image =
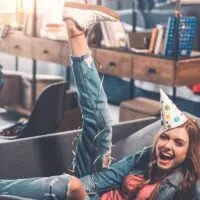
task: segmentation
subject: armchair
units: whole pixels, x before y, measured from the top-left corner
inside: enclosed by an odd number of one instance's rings
[[[49,85],[45,88],[37,100],[35,105],[26,124],[18,123],[18,121],[23,115],[11,110],[4,110],[7,112],[0,112],[0,121],[1,125],[7,125],[7,128],[2,127],[2,133],[0,131],[1,139],[13,139],[30,137],[59,132],[68,130],[72,130],[76,129],[81,126],[81,115],[80,111],[76,97],[76,92],[71,90],[66,90],[66,86],[67,86],[66,82],[60,82]]]

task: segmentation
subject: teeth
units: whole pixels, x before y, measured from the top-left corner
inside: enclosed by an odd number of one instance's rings
[[[166,154],[161,154],[167,157],[172,157],[172,155]]]
[[[164,153],[163,153],[161,151],[160,155],[170,159],[174,157],[170,154]]]

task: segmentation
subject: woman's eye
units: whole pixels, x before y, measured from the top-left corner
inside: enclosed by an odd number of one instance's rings
[[[169,138],[165,135],[160,135],[160,139],[165,140],[167,140]]]
[[[183,142],[179,141],[175,141],[176,146],[181,147],[184,145]]]

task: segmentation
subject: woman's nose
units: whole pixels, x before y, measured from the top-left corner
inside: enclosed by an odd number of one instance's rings
[[[172,141],[167,141],[164,145],[164,147],[168,149],[172,149]]]

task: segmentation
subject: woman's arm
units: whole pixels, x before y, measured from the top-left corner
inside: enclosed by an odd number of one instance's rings
[[[124,178],[124,177],[128,175],[132,169],[133,165],[135,161],[135,156],[128,156],[122,160],[112,165],[108,168],[105,168],[100,171],[101,172],[90,174],[92,175],[88,175],[80,179],[84,186],[88,194],[89,193],[101,193],[105,191],[107,191],[114,188],[118,188],[122,185]]]
[[[105,191],[109,190],[113,188],[119,188],[122,184],[125,177],[126,176],[131,173],[136,174],[142,174],[147,171],[149,162],[151,157],[152,148],[150,147],[145,147],[145,148],[140,151],[139,151],[133,155],[130,155],[125,157],[121,160],[111,165],[110,167],[102,169],[99,173],[94,173],[85,177],[81,178],[82,183],[83,182],[87,192],[92,192],[101,193]]]

